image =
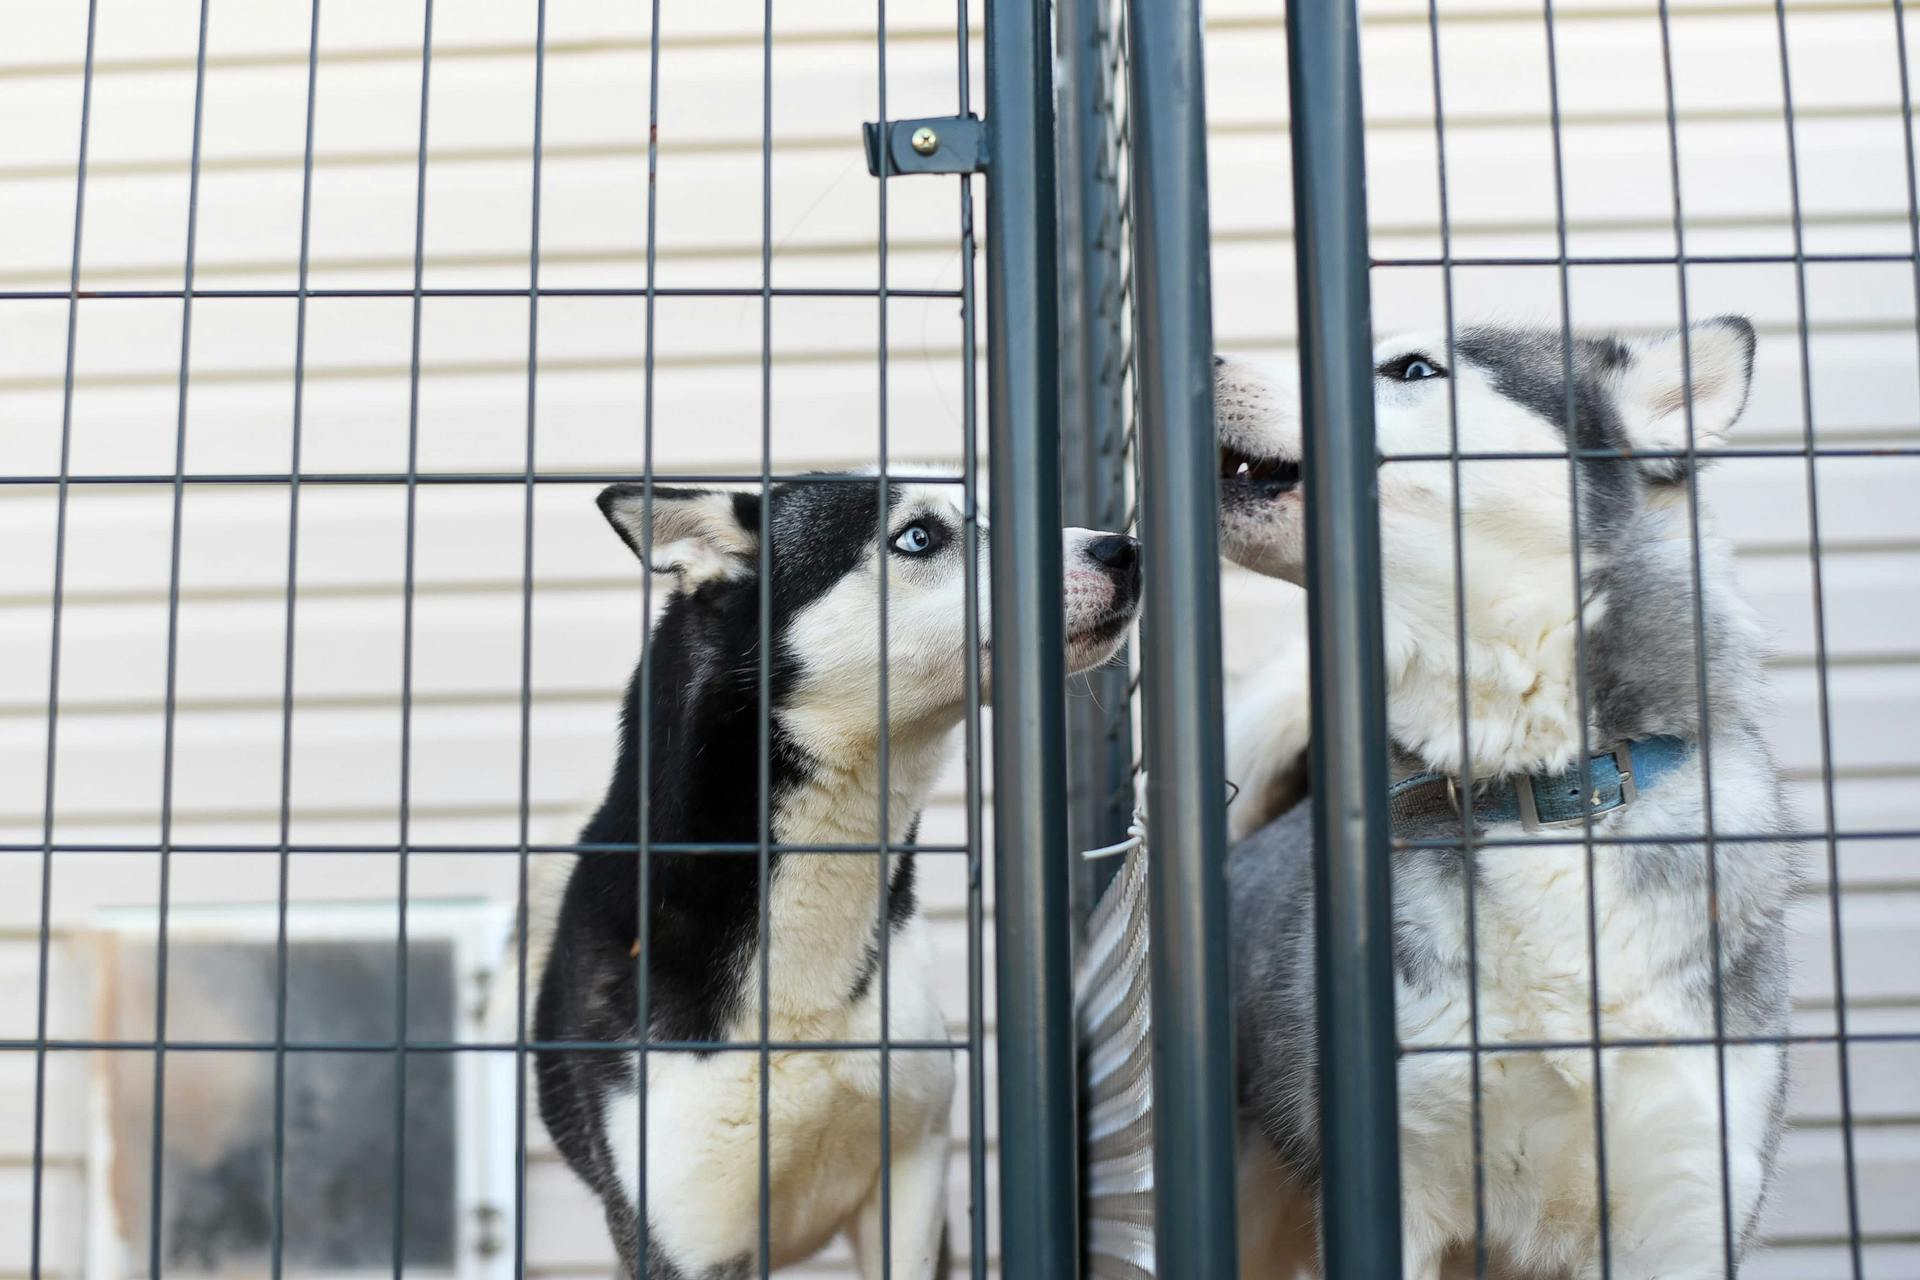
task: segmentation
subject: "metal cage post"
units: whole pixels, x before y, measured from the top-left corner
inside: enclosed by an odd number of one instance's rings
[[[1369,265],[1357,10],[1350,3],[1287,6],[1304,452],[1312,712],[1311,782],[1315,852],[1322,1173],[1321,1227],[1325,1273],[1334,1280],[1365,1280],[1401,1274],[1396,1069],[1376,447],[1373,416]]]
[[[1118,314],[1123,302],[1120,242],[1124,234],[1117,175],[1106,145],[1112,99],[1106,59],[1111,40],[1108,0],[1057,0],[1055,6],[1060,240],[1062,475],[1063,516],[1069,523],[1099,530],[1121,530],[1127,521],[1125,421],[1117,385],[1126,355]],[[1107,846],[1124,837],[1131,817],[1132,725],[1129,671],[1124,663],[1109,663],[1072,680],[1067,704],[1069,832],[1074,850]],[[1117,859],[1075,863],[1078,915],[1083,917],[1120,868]]]
[[[1141,413],[1141,531],[1148,581],[1143,610],[1142,681],[1148,799],[1157,1272],[1195,1280],[1228,1280],[1239,1273],[1235,1217],[1235,1086],[1225,865],[1224,756],[1218,533],[1218,458],[1214,424],[1208,203],[1200,12],[1197,0],[1129,0],[1137,366]]]
[[[987,120],[992,141],[987,237],[994,809],[1003,1271],[1012,1280],[1057,1280],[1077,1274],[1076,1070],[1072,1005],[1069,874],[1066,834],[1064,688],[1054,156],[1047,8],[1020,0],[988,0],[986,11]]]

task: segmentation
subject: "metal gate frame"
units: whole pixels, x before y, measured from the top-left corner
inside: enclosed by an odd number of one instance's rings
[[[1140,658],[1148,828],[1152,1016],[1154,1248],[1158,1275],[1228,1280],[1238,1275],[1235,1174],[1236,1105],[1225,876],[1224,761],[1206,145],[1200,9],[1196,0],[1123,0],[1126,32],[1112,32],[1103,0],[1058,0],[1062,221],[1072,238],[1061,269],[1069,355],[1064,392],[1071,514],[1102,518],[1125,508],[1125,411],[1114,395],[1127,371],[1135,378],[1138,516],[1148,569]],[[1313,706],[1311,768],[1318,895],[1324,1255],[1330,1277],[1399,1274],[1399,1192],[1384,696],[1365,191],[1356,7],[1287,5],[1306,484],[1318,495],[1308,527],[1308,582],[1341,584],[1341,591],[1309,590]],[[1130,808],[1131,728],[1124,696],[1076,701],[1072,788],[1077,848],[1117,839]],[[1130,153],[1124,191],[1104,146],[1122,73],[1127,100],[1118,145]],[[1095,692],[1125,694],[1110,675]],[[1008,1275],[1027,1275],[1007,1248]],[[1113,313],[1131,308],[1131,332]]]
[[[1287,19],[1300,349],[1304,487],[1317,496],[1307,509],[1307,568],[1311,713],[1310,782],[1313,814],[1322,1181],[1320,1222],[1323,1265],[1331,1278],[1401,1275],[1400,1195],[1386,719],[1369,278],[1370,269],[1357,5],[1288,4]]]
[[[1131,57],[1124,59],[1129,183],[1123,195],[1105,143],[1122,62],[1103,0],[1059,0],[1054,65],[1059,70],[1058,205],[1046,81],[1030,59],[1048,42],[1044,10],[989,0],[987,52],[992,149],[988,252],[995,524],[1008,460],[1016,485],[1038,478],[1047,504],[1065,479],[1069,515],[1107,528],[1125,508],[1125,373],[1135,381],[1139,532],[1148,569],[1141,628],[1140,687],[1150,844],[1156,1246],[1161,1274],[1224,1278],[1236,1275],[1234,1086],[1225,875],[1224,728],[1201,20],[1197,0],[1125,0]],[[1066,915],[1010,902],[1010,888],[1059,905],[1066,902],[1065,806],[1070,800],[1076,848],[1111,841],[1131,811],[1131,728],[1124,671],[1096,674],[1091,697],[1075,700],[1071,784],[1032,792],[1030,762],[1060,768],[1051,745],[1065,684],[1015,691],[1002,684],[996,652],[996,846],[1000,878],[1003,1267],[1009,1277],[1077,1275],[1077,1212],[1071,1010],[1065,967],[1009,968],[1007,944],[1064,956]],[[1013,1015],[1049,1012],[1060,1058],[1025,1049],[1048,1034],[1045,1025],[1014,1029]],[[1031,68],[1043,100],[1011,102],[993,86]],[[1031,413],[1044,464],[1028,466],[1015,406]],[[1015,921],[1060,934],[1046,945],[1008,937]],[[1004,570],[995,563],[995,650],[1001,650]],[[1016,300],[1037,326],[1013,328],[1008,304]],[[1048,249],[1033,255],[1024,239],[1038,226]],[[1006,379],[1041,377],[1038,397]],[[1060,523],[1043,505],[1030,530]],[[1056,217],[1066,230],[1065,252],[1055,255]],[[1018,36],[1009,32],[1011,10],[1028,18]],[[1057,581],[1038,593],[1051,612]],[[1040,868],[1018,865],[1051,847]],[[1029,1212],[1051,1204],[1033,1231]],[[1010,357],[1005,342],[1033,344]]]
[[[1065,691],[1060,642],[1058,542],[1046,534],[1061,525],[1060,210],[1068,211],[1072,388],[1084,412],[1107,351],[1090,324],[1111,285],[1111,241],[1092,238],[1088,223],[1108,229],[1113,197],[1099,185],[1097,150],[1071,125],[1057,200],[1049,16],[1044,5],[992,0],[987,4],[989,417],[993,546],[994,741],[1003,1271],[1010,1277],[1071,1277],[1079,1268],[1076,1087],[1072,1006]],[[1198,4],[1132,1],[1129,16],[1149,53],[1130,64],[1131,94],[1152,104],[1135,120],[1132,150],[1146,178],[1133,192],[1135,363],[1143,421],[1140,532],[1148,573],[1141,646],[1150,815],[1155,840],[1153,941],[1158,1213],[1165,1273],[1227,1277],[1236,1265],[1231,1037],[1224,876],[1224,768],[1211,328]],[[1113,822],[1126,808],[1113,797],[1124,734],[1076,715],[1082,746],[1074,791],[1081,823]],[[1084,0],[1061,8],[1076,37],[1060,42],[1076,99],[1062,119],[1104,130],[1095,36],[1101,16]],[[1099,441],[1082,429],[1071,473],[1077,515],[1112,505],[1117,456],[1110,412]]]
[[[1149,568],[1140,673],[1150,802],[1157,1243],[1161,1273],[1204,1280],[1235,1275],[1233,1071],[1225,891],[1224,759],[1204,106],[1199,0],[1124,0],[1134,40],[1127,70],[1133,168],[1129,219],[1098,186],[1097,157],[1070,124],[1067,167],[1057,169],[1050,11],[1028,0],[986,0],[986,161],[978,129],[959,128],[966,167],[919,171],[987,173],[989,418],[993,575],[995,842],[1003,1272],[1023,1280],[1057,1280],[1078,1272],[1077,1114],[1071,981],[1068,743],[1061,626],[1062,278],[1070,283],[1071,363],[1089,417],[1088,373],[1109,360],[1131,359],[1140,412],[1140,531]],[[1308,482],[1337,501],[1316,504],[1315,571],[1351,584],[1314,622],[1328,641],[1380,643],[1370,506],[1372,449],[1366,351],[1365,211],[1358,201],[1357,55],[1351,5],[1289,7],[1301,197],[1302,330],[1336,339],[1309,357],[1308,408],[1346,426],[1309,447]],[[1380,804],[1379,695],[1374,665],[1362,660],[1316,667],[1315,787],[1320,807],[1345,819],[1322,833],[1329,935],[1357,940],[1323,957],[1322,975],[1353,1023],[1327,1025],[1327,1120],[1335,1132],[1373,1135],[1328,1171],[1328,1201],[1394,1189],[1391,990],[1386,977],[1385,828]],[[159,967],[164,988],[174,700],[183,494],[190,483],[283,477],[195,477],[185,470],[189,325],[195,289],[195,219],[190,215],[180,299],[183,312],[176,451],[172,490],[166,725],[168,783],[163,788]],[[536,417],[540,282],[541,110],[546,42],[544,2],[537,31],[528,333],[527,458],[524,475],[436,480],[514,484],[525,491],[523,602],[532,599]],[[54,852],[53,755],[59,689],[57,664],[50,677],[46,838],[25,850],[43,856],[38,1019],[36,1052],[35,1170],[41,1166],[47,1052],[90,1045],[48,1040],[46,900]],[[1130,228],[1133,344],[1128,355],[1104,348],[1088,307],[1118,289],[1085,218]],[[1070,112],[1084,129],[1100,105],[1098,0],[1064,0]],[[526,740],[531,703],[531,613],[523,606],[519,839],[494,851],[519,860],[518,1006],[526,1007],[527,858],[545,850],[528,836]],[[309,476],[299,465],[303,344],[296,359],[287,613],[294,615],[298,504],[303,482],[404,484],[411,512],[420,471],[365,477]],[[69,305],[60,475],[8,480],[58,484],[58,545],[64,547],[69,486],[68,460],[84,185],[77,192]],[[1079,788],[1086,820],[1113,824],[1127,809],[1114,795],[1116,736],[1103,732],[1077,760],[1104,789]],[[309,45],[300,273],[295,299],[304,336],[307,272],[319,4]],[[394,1040],[362,1047],[392,1054],[401,1073],[411,1051],[509,1050],[523,1080],[531,1044],[521,1018],[511,1045],[420,1045],[408,1041],[403,1003]],[[516,1111],[515,1269],[525,1261],[525,1106]],[[198,192],[208,4],[199,8],[191,192]],[[1074,505],[1093,502],[1117,455],[1079,452]],[[411,298],[415,316],[411,384],[417,412],[422,259],[418,216]],[[1356,1243],[1393,1255],[1392,1236],[1358,1213],[1344,1220]],[[77,172],[84,183],[93,58],[91,3]],[[762,927],[770,841],[765,761],[760,779]],[[156,1100],[164,1097],[168,1041],[163,1004],[154,1041]],[[431,25],[423,33],[420,171],[424,174]],[[1069,190],[1070,264],[1061,266],[1059,186]],[[281,908],[290,854],[283,742]],[[56,556],[52,651],[59,656],[61,570]],[[150,1271],[159,1275],[159,1195],[154,1197]],[[270,1046],[277,1074],[291,1049],[282,1024]],[[411,847],[401,800],[400,901]],[[885,166],[900,161],[881,97]],[[880,183],[882,329],[884,333],[885,182]],[[763,240],[763,349],[772,287]],[[294,632],[288,627],[286,705],[290,725]],[[35,1176],[33,1250],[38,1263],[41,1185]],[[157,1106],[151,1161],[158,1170],[164,1142]],[[276,1209],[284,1129],[276,1125]],[[983,1107],[975,1065],[971,1102],[977,1119]],[[644,1038],[622,1051],[664,1051]],[[985,1176],[973,1162],[976,1208]],[[770,1050],[763,1007],[759,1054]],[[970,227],[963,179],[963,245]],[[405,1215],[398,1179],[393,1217]]]

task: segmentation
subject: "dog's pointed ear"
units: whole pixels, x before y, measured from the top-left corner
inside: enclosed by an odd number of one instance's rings
[[[759,548],[759,493],[654,485],[651,492],[649,529],[649,497],[643,484],[625,483],[608,486],[598,496],[598,505],[617,533],[657,573],[677,574],[682,589],[691,589],[707,581],[748,577],[754,570]]]
[[[1700,321],[1684,329],[1630,348],[1629,357],[1614,370],[1616,397],[1631,448],[1667,454],[1683,453],[1688,449],[1690,409],[1692,445],[1697,449],[1720,448],[1746,406],[1751,382],[1756,341],[1754,327],[1743,317],[1728,315]],[[1655,481],[1674,481],[1685,476],[1686,459],[1672,456],[1643,459],[1641,468]]]

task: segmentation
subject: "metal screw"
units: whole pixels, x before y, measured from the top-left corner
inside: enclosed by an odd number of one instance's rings
[[[929,156],[939,149],[938,135],[932,127],[922,126],[915,130],[911,137],[911,145],[914,151],[923,156]]]

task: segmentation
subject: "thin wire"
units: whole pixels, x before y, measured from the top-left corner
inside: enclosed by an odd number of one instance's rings
[[[885,847],[892,838],[890,807],[891,796],[888,632],[889,618],[889,515],[888,318],[888,179],[884,165],[877,186],[877,353],[879,465],[876,478],[878,583],[877,672],[878,701],[877,890],[875,930],[878,961],[880,1067],[880,1273],[884,1280],[892,1276],[892,1198],[890,998],[890,860]],[[877,99],[878,131],[884,139],[887,129],[887,0],[876,0]]]
[[[1717,844],[1793,844],[1826,839],[1828,831],[1824,829],[1755,832],[1715,832]],[[592,856],[632,855],[638,851],[637,843],[528,843],[529,853]],[[665,841],[648,843],[650,853],[716,857],[757,853],[757,844],[686,844]],[[1698,842],[1701,834],[1697,831],[1595,835],[1596,846],[1619,847]],[[290,844],[291,854],[350,856],[399,852],[397,843],[320,843]],[[54,842],[50,850],[56,854],[78,853],[135,855],[159,853],[159,843]],[[408,847],[413,855],[455,855],[518,856],[520,844],[462,845],[416,843]],[[1545,848],[1568,844],[1565,838],[1549,835],[1500,836],[1476,833],[1473,844],[1480,850]],[[182,853],[226,855],[277,853],[278,844],[175,842],[166,847]],[[1832,835],[1841,842],[1920,840],[1920,827],[1869,829],[1834,828]],[[872,845],[796,845],[775,843],[769,849],[778,856],[831,856],[873,852]],[[966,844],[899,844],[888,845],[894,854],[965,856],[972,852]],[[1457,836],[1394,837],[1394,849],[1460,849]],[[38,855],[48,849],[44,843],[0,844],[0,854]]]
[[[308,473],[298,477],[302,484],[396,486],[410,481],[434,485],[485,485],[642,483],[647,478],[643,472],[520,472],[457,473]],[[170,485],[177,480],[186,485],[286,486],[296,478],[290,473],[195,473],[185,474],[133,474],[78,475],[65,477],[66,484],[132,487]],[[680,484],[746,484],[763,480],[782,485],[828,484],[854,482],[871,483],[871,473],[833,472],[744,474],[735,473],[675,473],[666,478]],[[0,475],[0,486],[51,487],[63,482],[61,475]],[[914,475],[914,484],[960,486],[965,482],[963,476],[946,474]]]
[[[1726,1072],[1723,965],[1719,922],[1718,847],[1714,839],[1715,818],[1712,761],[1712,731],[1707,669],[1708,655],[1705,634],[1704,578],[1693,389],[1685,226],[1667,0],[1659,0],[1663,75],[1667,116],[1682,364],[1682,404],[1686,434],[1685,466],[1688,488],[1692,617],[1701,763],[1704,838],[1702,842],[1707,882],[1706,922],[1709,936],[1715,1045],[1716,1119],[1720,1161],[1723,1263],[1728,1278],[1736,1274]]]
[[[966,653],[964,751],[968,1019],[965,1045],[968,1063],[969,1267],[973,1280],[985,1280],[988,1230],[984,1056],[984,926],[982,837],[983,825],[983,789],[980,771],[982,690],[980,673],[978,488],[974,213],[971,174],[960,174],[959,247],[961,285],[963,526],[966,551],[962,589],[966,605],[963,627]],[[956,0],[957,88],[959,114],[971,114],[969,0]]]
[[[763,13],[762,206],[761,444],[758,657],[759,661],[758,866],[759,1073],[758,1078],[758,1273],[765,1280],[771,1271],[770,1100],[770,901],[772,821],[771,808],[771,573],[771,492],[772,200],[773,0],[765,0]]]
[[[1565,260],[1570,266],[1680,266],[1680,259],[1670,255],[1570,255]],[[1793,255],[1762,253],[1690,255],[1684,261],[1694,265],[1790,265],[1796,260]],[[1563,261],[1560,257],[1508,256],[1457,257],[1452,260],[1455,267],[1556,267]],[[1909,263],[1910,255],[1902,253],[1817,253],[1804,255],[1806,261],[1827,264],[1850,264]],[[1423,257],[1373,258],[1371,266],[1392,268],[1432,268],[1442,265],[1438,259]]]
[[[430,110],[433,0],[424,0],[421,66],[421,83],[416,162],[416,200],[410,328],[409,384],[402,613],[402,651],[397,870],[396,1001],[397,1047],[394,1061],[395,1093],[393,1192],[393,1280],[402,1280],[405,1214],[405,1101],[408,1063],[404,1042],[408,1032],[410,858],[412,802],[411,780],[417,531],[420,387],[423,316],[424,240]]]
[[[168,1004],[170,882],[178,659],[180,582],[185,489],[179,478],[185,471],[193,293],[204,99],[209,0],[201,0],[197,45],[192,144],[183,281],[182,314],[169,575],[161,801],[155,995],[156,1048],[154,1055],[152,1146],[150,1159],[149,1280],[161,1279],[163,1180],[165,1145],[165,1045]]]
[[[1911,75],[1906,44],[1904,0],[1892,0],[1895,29],[1895,44],[1900,87],[1902,136],[1908,193],[1910,244],[1914,273],[1916,337],[1920,341],[1920,178],[1917,174]],[[1843,1140],[1851,1147],[1852,1123],[1850,1065],[1845,1056],[1845,1027],[1840,1023],[1841,1058],[1839,1077],[1842,1104]],[[1860,1274],[1860,1234],[1856,1217],[1850,1220],[1848,1236],[1856,1277]],[[1829,860],[1830,891],[1837,899],[1839,886],[1837,860]],[[1836,910],[1829,923],[1838,948],[1840,921]],[[1844,1019],[1844,1001],[1837,986],[1835,1006]],[[1831,761],[1823,773],[1830,793],[1832,782]],[[1834,815],[1829,806],[1828,827],[1831,833]],[[1849,1175],[1854,1171],[1850,1150],[1848,1154]],[[1838,849],[1829,839],[1830,856]],[[1916,373],[1920,375],[1920,362],[1916,362]],[[1836,983],[1841,970],[1835,967]]]
[[[1782,1033],[1735,1036],[1611,1037],[1596,1042],[1589,1040],[1517,1040],[1482,1045],[1482,1053],[1544,1053],[1594,1049],[1621,1050],[1692,1048],[1816,1045],[1833,1045],[1841,1039],[1838,1033]],[[1891,1032],[1849,1032],[1845,1038],[1852,1043],[1890,1044],[1920,1043],[1920,1030]],[[1402,1051],[1409,1054],[1428,1054],[1466,1051],[1462,1046],[1435,1045],[1431,1046],[1409,1046]]]
[[[531,215],[528,299],[528,335],[520,705],[517,921],[515,932],[517,959],[515,1131],[516,1146],[514,1271],[517,1278],[526,1275],[527,1161],[528,956],[530,841],[530,752],[532,691],[533,599],[538,348],[539,280],[541,237],[543,135],[546,40],[546,0],[539,0],[537,10],[531,188]]]
[[[1485,1280],[1488,1260],[1486,1218],[1485,1147],[1478,986],[1477,896],[1478,864],[1473,842],[1472,805],[1460,805],[1461,850],[1464,866],[1468,1004],[1470,1112],[1470,1142],[1473,1165],[1474,1273],[1476,1280]],[[1448,426],[1451,475],[1455,642],[1458,658],[1457,713],[1460,724],[1460,791],[1471,797],[1474,785],[1468,683],[1467,604],[1457,379],[1447,378]],[[1442,288],[1448,368],[1455,367],[1456,323],[1438,0],[1428,0],[1431,65],[1433,89]]]
[[[1913,265],[1916,325],[1916,340],[1920,343],[1920,178],[1916,166],[1916,152],[1913,134],[1913,98],[1909,62],[1905,40],[1905,23],[1904,0],[1892,0],[1895,29],[1895,45],[1900,87],[1902,134],[1909,204],[1910,252]],[[1920,363],[1916,364],[1916,373],[1920,375]]]
[[[423,290],[427,298],[522,298],[531,295],[542,298],[646,298],[646,288],[621,287],[547,286],[532,290],[522,287],[449,286]],[[764,291],[754,286],[660,287],[653,292],[659,297],[716,299],[761,297]],[[337,287],[310,289],[305,296],[317,299],[406,299],[413,296],[413,290],[399,287]],[[877,291],[858,287],[791,286],[771,290],[772,296],[782,298],[873,298]],[[183,291],[163,289],[81,290],[78,297],[88,301],[181,300]],[[266,288],[194,290],[198,299],[239,300],[295,300],[299,295],[297,290]],[[67,290],[0,290],[0,301],[58,301],[70,298]],[[902,287],[889,289],[890,297],[959,300],[960,290]]]
[[[1686,449],[1613,449],[1593,448],[1551,451],[1503,451],[1467,452],[1460,455],[1466,460],[1489,461],[1556,460],[1602,461],[1635,464],[1657,460],[1688,461],[1690,457],[1707,459],[1748,458],[1770,459],[1900,457],[1920,456],[1920,447],[1895,446],[1813,447],[1729,447],[1695,451],[1692,455]],[[1382,463],[1450,461],[1449,453],[1415,453],[1383,454]]]
[[[88,474],[63,476],[58,473],[0,476],[0,486],[50,488],[60,486],[139,488],[171,485],[177,479],[185,485],[281,487],[297,482],[307,486],[399,486],[411,482],[427,485],[524,485],[528,479],[526,472],[399,472],[334,472],[186,473],[177,477],[167,473]],[[1920,446],[1799,446],[1727,446],[1700,452],[1708,459],[1901,458],[1920,456]],[[1686,450],[1584,448],[1572,450],[1464,450],[1457,456],[1464,461],[1604,461],[1630,463],[1664,459],[1685,460]],[[644,472],[535,472],[531,478],[535,484],[592,485],[644,482]],[[816,471],[770,474],[766,478],[775,485],[871,483],[872,473]],[[678,484],[758,484],[760,474],[676,472],[662,478]],[[1380,463],[1449,462],[1456,456],[1448,451],[1382,453]],[[964,487],[964,474],[924,474],[914,473],[914,484]]]
[[[273,1054],[281,1047],[274,1041],[49,1038],[46,1047],[51,1052],[153,1052],[162,1047],[172,1052]],[[1733,1047],[1765,1046],[1834,1045],[1838,1033],[1807,1032],[1732,1036],[1606,1037],[1597,1046],[1606,1050],[1712,1047],[1718,1042]],[[543,1053],[635,1053],[641,1047],[637,1039],[549,1041],[527,1039],[528,1050]],[[350,1053],[391,1055],[397,1050],[394,1040],[376,1039],[340,1041],[289,1041],[284,1048],[288,1053]],[[1533,1053],[1592,1051],[1595,1041],[1580,1039],[1482,1041],[1478,1053]],[[759,1041],[651,1040],[648,1052],[702,1055],[727,1052],[760,1052]],[[409,1053],[505,1053],[519,1048],[518,1041],[409,1040],[404,1045]],[[770,1043],[779,1052],[878,1052],[880,1043],[876,1040],[783,1040]],[[1884,1032],[1849,1031],[1846,1038],[1853,1044],[1920,1044],[1920,1029]],[[942,1038],[908,1040],[898,1037],[891,1042],[896,1051],[962,1051],[968,1041]],[[1468,1044],[1412,1045],[1401,1048],[1404,1055],[1467,1054],[1476,1051]],[[36,1038],[0,1039],[0,1053],[30,1053],[38,1048]]]
[[[1835,1016],[1850,1263],[1855,1280],[1862,1275],[1861,1232],[1850,1080],[1850,1062],[1840,884],[1833,767],[1819,498],[1815,460],[1810,455],[1805,462],[1811,585],[1811,617],[1814,647],[1825,836],[1829,882],[1831,960],[1834,970]],[[1804,441],[1810,450],[1815,438],[1803,227],[1797,142],[1784,0],[1775,0],[1792,223]],[[1732,1225],[1727,1223],[1730,1255]],[[1716,1026],[1721,1010],[1716,1000]]]
[[[1824,839],[1828,833],[1823,829],[1774,832],[1715,832],[1715,844],[1795,844]],[[1700,841],[1702,834],[1698,830],[1649,833],[1596,835],[1594,841],[1597,846],[1614,847],[1681,844]],[[1505,848],[1524,849],[1560,846],[1569,843],[1566,839],[1549,835],[1515,836],[1508,837],[1477,835],[1474,842],[1483,849]],[[1920,839],[1920,828],[1835,830],[1836,838],[1845,841],[1908,840]],[[1459,848],[1459,841],[1451,836],[1432,838],[1394,838],[1395,849]]]
[[[637,1105],[636,1148],[635,1271],[642,1278],[650,1271],[649,1175],[647,1158],[651,1019],[651,763],[653,646],[651,640],[652,555],[640,556],[642,573],[637,826],[637,947],[634,959],[636,999],[635,1037],[639,1044],[635,1060]],[[654,493],[654,388],[655,352],[659,97],[660,0],[652,0],[650,11],[647,203],[646,219],[642,501],[644,526],[651,540]]]
[[[686,842],[648,841],[647,850],[652,853],[714,857],[756,853],[760,845],[748,842]],[[633,855],[642,849],[638,842],[609,843],[528,843],[528,852],[544,854]],[[517,856],[522,847],[519,843],[462,845],[415,843],[406,846],[413,855],[469,855]],[[402,846],[395,842],[364,843],[294,843],[289,846],[290,853],[346,855],[397,853]],[[162,848],[158,843],[54,842],[50,847],[54,853],[155,854]],[[873,852],[873,844],[787,844],[773,842],[769,850],[779,856],[835,856]],[[202,854],[276,853],[278,844],[175,842],[168,846],[178,852]],[[968,845],[895,842],[887,845],[890,854],[968,855]],[[49,848],[44,842],[0,844],[0,854],[38,854]],[[1867,832],[1848,838],[1873,838],[1911,834],[1899,832]],[[1772,840],[1804,838],[1768,833],[1751,839]]]
[[[1573,457],[1579,440],[1571,311],[1563,147],[1553,0],[1543,0],[1553,163],[1557,259],[1563,346],[1564,430],[1567,443],[1570,526],[1571,589],[1575,631],[1575,692],[1579,724],[1578,757],[1584,772],[1591,755],[1589,736],[1590,692],[1584,612],[1585,603],[1579,468]],[[1581,828],[1584,868],[1587,959],[1590,979],[1589,1019],[1592,1039],[1593,1112],[1599,1258],[1602,1280],[1611,1276],[1610,1200],[1606,1140],[1603,1067],[1600,1043],[1601,1006],[1598,931],[1596,860],[1592,813],[1583,810]]]
[[[280,848],[277,861],[275,1033],[276,1049],[273,1065],[273,1119],[269,1238],[269,1275],[276,1280],[283,1274],[285,1215],[286,1054],[289,969],[288,916],[291,862],[291,790],[297,603],[297,585],[300,488],[296,478],[289,486],[287,584],[285,601],[279,815]],[[310,20],[307,93],[302,176],[302,201],[289,472],[297,478],[300,469],[304,420],[304,391],[311,232],[312,180],[321,0],[312,0]]]
[[[51,927],[61,650],[69,489],[66,478],[70,468],[72,425],[88,149],[91,115],[97,0],[88,0],[80,127],[77,151],[73,243],[70,270],[60,443],[60,481],[56,504],[55,550],[51,591],[51,617],[36,1005],[36,1034],[29,1274],[41,1275],[43,1216],[47,1072],[46,1051],[50,1007]]]
[[[284,1047],[287,1052],[393,1054],[403,1045],[408,1053],[503,1053],[518,1050],[523,1041],[410,1040],[369,1039],[338,1041],[289,1041]],[[162,1047],[173,1052],[277,1052],[281,1047],[276,1041],[121,1039],[48,1039],[49,1051],[154,1051]],[[642,1046],[637,1039],[548,1041],[530,1038],[523,1040],[528,1051],[543,1053],[636,1053]],[[760,1052],[760,1041],[654,1040],[647,1042],[648,1051],[702,1055],[723,1052]],[[879,1052],[879,1040],[772,1040],[768,1047],[780,1052]],[[949,1038],[896,1039],[891,1042],[895,1050],[953,1051],[965,1048],[967,1043]],[[38,1045],[34,1038],[0,1039],[0,1053],[32,1051]],[[1883,1038],[1920,1040],[1920,1031]]]

